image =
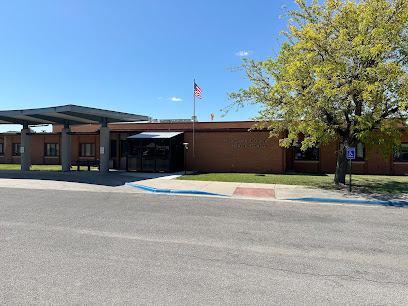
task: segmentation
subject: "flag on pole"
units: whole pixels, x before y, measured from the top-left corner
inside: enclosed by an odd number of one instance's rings
[[[195,83],[194,84],[194,95],[200,99],[201,99],[200,93],[202,92],[202,91],[199,86]]]

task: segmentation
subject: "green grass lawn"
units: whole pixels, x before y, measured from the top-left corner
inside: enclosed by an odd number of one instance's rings
[[[62,166],[60,165],[31,165],[30,170],[43,171],[62,171]],[[20,164],[0,164],[0,170],[20,170],[21,168]],[[86,166],[81,166],[80,168],[81,172],[83,170],[85,171],[89,168]],[[77,166],[71,166],[71,171],[75,171],[77,170]],[[98,170],[98,168],[96,167],[91,167],[91,170]]]
[[[333,184],[334,174],[261,174],[239,173],[209,173],[207,174],[187,175],[177,178],[181,180],[194,180],[211,181],[234,182],[257,183],[279,184],[311,186],[326,189],[336,190],[347,189],[349,185],[343,186],[345,185],[338,186]],[[356,175],[352,174],[352,186],[354,191],[359,191],[365,193],[408,193],[408,176],[395,176],[373,175]],[[349,175],[346,175],[346,181],[348,185]]]

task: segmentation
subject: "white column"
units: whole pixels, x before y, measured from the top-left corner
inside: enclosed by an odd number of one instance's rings
[[[31,166],[30,159],[30,130],[27,125],[24,125],[23,129],[21,131],[21,141],[20,145],[21,161],[21,170],[24,171],[29,171]]]
[[[71,132],[70,128],[63,128],[62,131],[62,144],[61,157],[62,171],[65,172],[69,172],[71,167],[71,136],[70,132]]]
[[[103,125],[100,129],[100,172],[105,173],[109,172],[109,168],[110,148],[110,131],[108,127]]]

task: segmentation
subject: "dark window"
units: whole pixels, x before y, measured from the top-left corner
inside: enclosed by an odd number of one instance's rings
[[[408,145],[406,142],[405,144],[401,144],[401,151],[400,153],[396,152],[394,154],[394,161],[399,162],[408,162]]]
[[[133,139],[127,143],[127,148],[126,146],[127,152],[129,157],[140,157],[141,155],[141,139]]]
[[[156,157],[168,159],[169,157],[169,139],[157,139],[156,142]]]
[[[117,156],[117,141],[115,140],[111,140],[110,153],[110,157],[112,158],[116,158]]]
[[[355,146],[356,156],[355,160],[358,161],[364,161],[365,159],[365,148],[363,144],[362,143],[358,143],[356,147]],[[343,143],[340,143],[339,149],[342,149],[343,147]]]
[[[59,144],[57,143],[48,143],[50,144],[46,144],[46,156],[59,156]]]
[[[13,146],[13,156],[21,156],[21,144],[19,143],[14,143]]]
[[[83,157],[94,157],[95,155],[95,144],[93,143],[81,143],[80,146],[80,156]]]
[[[4,144],[2,143],[0,143],[0,155],[4,155]]]
[[[295,155],[295,160],[319,160],[319,149],[317,148],[309,148],[304,151],[301,150],[300,146],[298,147],[294,147]]]
[[[120,142],[121,146],[120,149],[121,157],[125,157],[127,156],[128,148],[127,140],[121,140]]]

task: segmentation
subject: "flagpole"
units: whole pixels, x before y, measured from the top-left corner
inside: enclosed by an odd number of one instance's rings
[[[193,93],[194,98],[193,109],[193,172],[195,172],[195,80],[194,78]]]

